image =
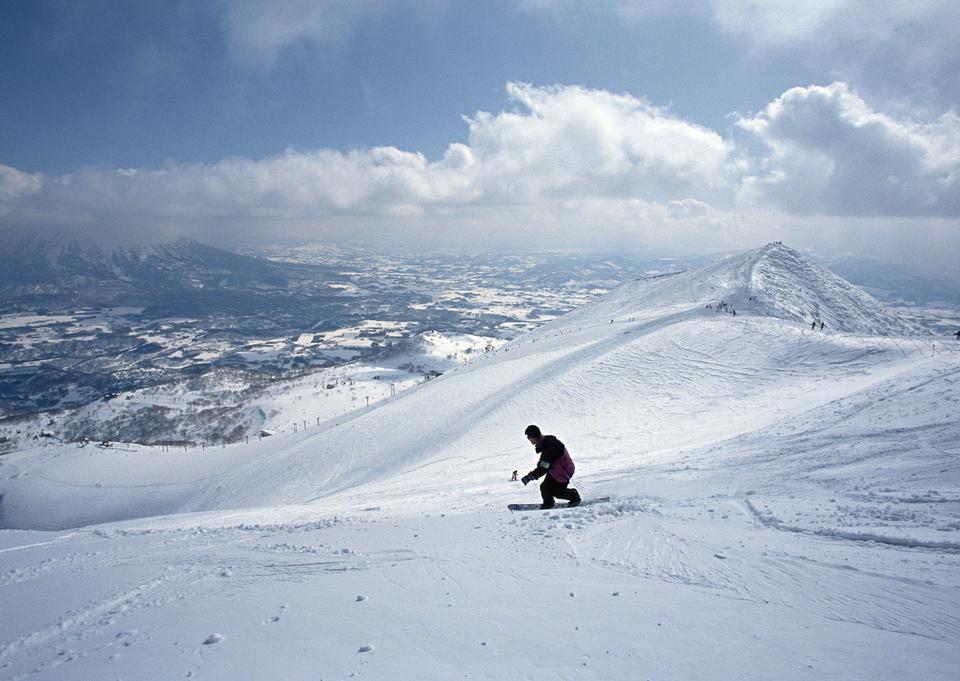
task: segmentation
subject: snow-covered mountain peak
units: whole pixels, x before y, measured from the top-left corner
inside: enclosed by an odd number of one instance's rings
[[[917,328],[861,289],[825,268],[818,265],[795,250],[777,242],[745,255],[749,268],[749,277],[740,298],[746,293],[748,307],[767,315],[800,321],[821,322],[832,329],[845,332],[884,335],[909,335],[920,332]]]
[[[823,322],[825,328],[842,332],[875,335],[911,335],[920,332],[918,328],[854,285],[810,260],[797,251],[776,241],[761,248],[730,257],[708,266],[674,275],[659,276],[628,283],[597,304],[591,314],[612,319],[648,316],[652,313],[661,314],[665,308],[692,309],[710,308],[725,313],[748,314],[813,324]]]
[[[106,240],[75,235],[17,230],[0,232],[0,284],[9,299],[41,290],[48,296],[62,295],[73,301],[91,304],[113,304],[125,297],[135,297],[163,290],[212,287],[223,288],[249,288],[261,285],[286,286],[287,276],[274,265],[259,259],[237,254],[182,237],[166,238],[162,236]]]

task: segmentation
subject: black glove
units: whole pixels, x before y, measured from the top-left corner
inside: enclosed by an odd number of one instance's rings
[[[524,475],[521,479],[522,483],[526,486],[530,481],[531,479],[529,475]]]

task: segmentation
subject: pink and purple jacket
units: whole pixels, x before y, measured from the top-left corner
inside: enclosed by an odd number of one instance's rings
[[[556,481],[560,483],[568,483],[574,474],[575,470],[575,465],[566,447],[554,435],[544,435],[536,445],[536,452],[541,456],[536,468],[528,474],[531,479],[537,479],[548,473]]]

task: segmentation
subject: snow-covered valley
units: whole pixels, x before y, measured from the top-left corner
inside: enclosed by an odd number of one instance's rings
[[[960,343],[924,335],[873,299],[786,247],[774,244],[702,269],[625,284],[605,297],[394,397],[314,427],[201,452],[132,447],[106,449],[47,446],[0,457],[0,671],[4,679],[477,679],[954,679],[960,657]],[[536,455],[522,434],[531,422],[565,441],[578,467],[574,483],[586,499],[608,496],[610,501],[567,510],[510,514],[506,503],[538,500],[538,491],[509,479],[534,467]]]

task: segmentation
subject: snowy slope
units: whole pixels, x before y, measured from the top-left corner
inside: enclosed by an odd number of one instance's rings
[[[715,306],[723,301],[740,314],[749,314],[807,323],[823,321],[828,329],[850,333],[878,335],[907,335],[922,332],[918,328],[886,308],[878,301],[858,288],[785,245],[774,243],[757,250],[731,257],[706,267],[678,274],[637,281],[620,287],[599,305],[573,313],[596,318],[607,312],[612,319],[657,313],[673,304],[685,308],[694,302]]]
[[[500,466],[501,476],[524,464],[525,441],[516,439],[528,420],[563,431],[580,460],[610,469],[627,468],[663,449],[669,457],[680,447],[719,439],[810,409],[810,384],[818,386],[814,403],[839,398],[903,369],[905,361],[899,340],[809,332],[800,320],[799,296],[834,327],[846,323],[862,332],[895,333],[908,327],[874,300],[783,246],[773,245],[697,271],[627,284],[599,302],[546,325],[487,357],[376,408],[278,442],[275,446],[231,447],[196,465],[200,473],[185,482],[181,454],[168,455],[177,465],[164,465],[162,455],[152,454],[149,468],[142,465],[142,456],[109,456],[110,473],[85,463],[94,453],[64,453],[34,485],[44,502],[19,503],[15,489],[8,494],[5,522],[8,526],[72,526],[70,516],[37,524],[16,518],[17,509],[44,507],[54,514],[74,511],[51,502],[60,495],[56,480],[77,480],[77,465],[98,479],[101,487],[84,489],[83,522],[112,520],[144,514],[138,494],[131,501],[103,490],[126,486],[132,478],[140,485],[161,484],[157,497],[168,497],[164,513],[308,502],[383,479],[392,487],[395,476],[413,471],[441,476],[454,471],[458,480],[484,485],[492,465]],[[706,308],[722,300],[741,305],[738,317]],[[447,483],[432,484],[429,477],[416,486],[430,485],[432,494],[442,494]]]
[[[779,244],[699,270],[625,285],[604,299],[388,401],[297,433],[204,453],[46,448],[0,458],[0,525],[0,555],[0,594],[22,617],[0,623],[0,667],[12,678],[392,678],[949,679],[960,662],[960,421],[957,416],[960,351],[942,339],[906,337],[911,327],[858,290]],[[536,458],[521,433],[533,421],[567,442],[579,468],[575,482],[586,498],[608,494],[610,502],[568,511],[510,515],[507,502],[536,499],[537,491],[508,481],[511,470],[532,468]],[[825,331],[809,329],[813,317],[825,321]],[[143,668],[174,671],[143,677]]]

